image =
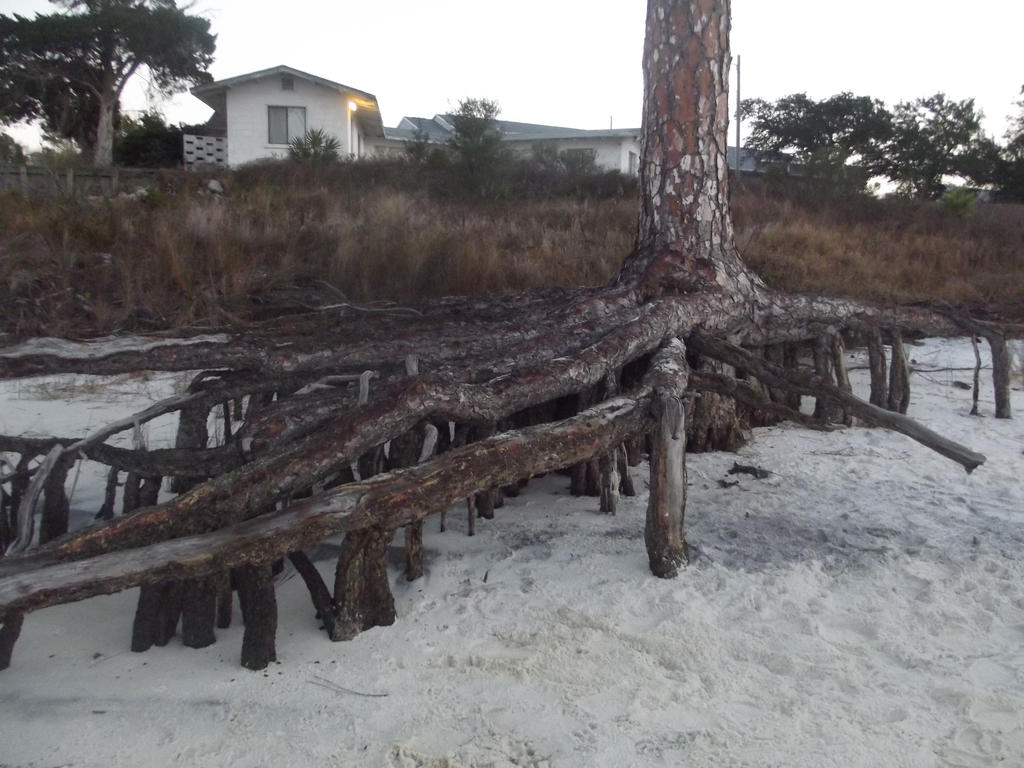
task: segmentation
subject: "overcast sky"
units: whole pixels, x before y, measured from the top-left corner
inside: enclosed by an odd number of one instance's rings
[[[194,0],[192,11],[209,18],[218,37],[213,76],[218,80],[282,63],[377,95],[385,125],[394,126],[403,115],[429,116],[453,108],[461,97],[494,98],[506,119],[585,128],[634,127],[640,124],[642,101],[641,58],[646,0],[519,0],[510,4],[476,0],[389,0],[383,3],[246,0]],[[882,99],[889,104],[943,91],[956,100],[973,96],[986,114],[986,129],[1000,139],[1024,81],[1024,0],[858,0],[733,0],[733,88],[736,55],[742,56],[742,96],[772,99],[802,90],[817,100],[845,90]],[[200,122],[210,111],[187,93],[157,104],[171,122]],[[56,7],[44,0],[0,0],[0,9],[7,13],[51,12]],[[126,110],[147,108],[147,99],[141,83],[123,99]]]

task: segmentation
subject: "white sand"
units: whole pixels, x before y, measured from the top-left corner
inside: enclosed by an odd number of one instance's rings
[[[52,608],[28,616],[10,669],[0,674],[0,766],[688,766],[697,767],[1014,766],[1024,763],[1024,400],[1016,382],[1014,421],[995,420],[987,381],[982,401],[983,418],[969,417],[970,393],[950,386],[953,379],[970,382],[970,371],[935,370],[914,374],[911,416],[989,456],[973,476],[902,436],[858,427],[827,435],[786,425],[760,430],[740,454],[691,455],[687,537],[694,549],[693,563],[675,580],[659,581],[647,572],[643,540],[644,496],[627,500],[614,519],[597,513],[597,500],[570,498],[565,478],[545,477],[465,538],[461,510],[452,512],[447,535],[431,519],[425,543],[427,576],[411,585],[392,569],[399,621],[334,645],[317,628],[301,579],[286,575],[279,587],[278,664],[255,674],[238,666],[241,627],[218,632],[218,643],[204,650],[185,649],[178,641],[140,655],[127,652],[135,591]],[[30,382],[6,383],[0,430],[81,434],[165,394],[171,377],[163,375],[142,392],[119,390],[115,399],[35,400]],[[945,369],[973,364],[967,341],[932,340],[909,351],[920,368]],[[98,508],[103,474],[82,471],[73,504],[82,509]],[[771,470],[766,480],[725,473],[736,460]],[[156,425],[149,435],[154,446],[167,439],[171,425]],[[866,373],[854,371],[855,386],[864,393]],[[331,683],[375,698],[320,686],[324,679]]]

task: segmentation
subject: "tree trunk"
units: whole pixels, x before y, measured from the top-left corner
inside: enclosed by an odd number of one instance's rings
[[[114,87],[112,73],[107,73],[98,104],[99,113],[97,125],[96,142],[94,149],[93,164],[98,167],[105,168],[113,165],[114,121],[114,116],[118,100]]]
[[[141,586],[134,620],[130,647],[133,652],[144,652],[154,645],[162,647],[166,645],[175,634],[181,612],[180,586],[178,582],[166,581],[154,584],[145,584]]]
[[[820,335],[814,339],[812,350],[815,375],[825,384],[830,384],[834,381],[832,376],[830,346],[828,339]],[[816,398],[813,417],[827,424],[834,421],[834,409],[828,400],[823,398]]]
[[[272,569],[270,564],[262,565],[245,565],[235,568],[235,577],[244,624],[241,664],[248,669],[257,670],[263,669],[270,663],[276,660],[277,605],[272,578]]]
[[[941,310],[944,315],[953,319],[957,326],[986,339],[990,345],[996,418],[1005,419],[1012,418],[1010,391],[1010,358],[1006,342],[1006,334],[989,324],[983,323],[947,310]]]
[[[205,449],[209,441],[208,428],[208,416],[210,409],[208,405],[200,403],[182,409],[179,413],[179,422],[175,440],[175,449],[199,450]],[[187,491],[196,484],[196,477],[173,476],[171,480],[170,489],[176,493],[182,493]]]
[[[783,367],[790,370],[797,370],[800,366],[800,355],[798,345],[794,343],[783,344],[782,363]],[[802,400],[800,393],[786,388],[783,403],[795,412],[801,412]]]
[[[601,454],[598,458],[600,498],[600,511],[605,514],[616,515],[623,480],[620,471],[625,465],[624,461],[620,462],[620,456],[624,456],[624,447],[617,444],[611,451]],[[607,400],[618,394],[621,388],[621,372],[616,372],[606,377],[602,387],[601,396],[603,400]],[[626,483],[629,481],[627,469]]]
[[[475,499],[475,494],[466,498],[467,516],[467,523],[466,536],[475,536],[476,528],[477,513]]]
[[[216,627],[220,629],[226,629],[231,626],[233,610],[233,597],[234,591],[232,582],[230,569],[225,571],[221,571],[217,576],[218,583],[216,615]]]
[[[749,294],[754,285],[764,285],[745,267],[735,247],[729,204],[727,157],[730,4],[728,0],[657,0],[648,3],[643,64],[645,91],[642,129],[641,202],[635,249],[620,271],[618,283],[634,285],[641,296],[650,297],[670,292],[685,294],[715,286],[740,296]]]
[[[667,346],[653,364],[655,392],[652,407],[655,423],[651,441],[649,498],[645,529],[645,539],[651,572],[659,578],[674,578],[687,556],[683,531],[686,497],[686,477],[685,460],[686,448],[685,409],[680,399],[687,382],[687,370],[684,344],[676,339]]]
[[[991,349],[995,404],[995,417],[999,419],[1008,419],[1012,418],[1010,391],[1010,358],[1004,335],[991,332],[986,336]]]
[[[387,626],[393,624],[395,619],[395,609],[387,569],[387,552],[393,538],[393,529],[370,528],[348,533],[343,540],[336,570],[334,600],[338,607],[339,615],[343,621],[350,621],[364,631],[377,626]]]
[[[620,479],[620,493],[625,496],[630,497],[636,496],[636,492],[629,466],[627,450],[624,443],[617,451],[618,472]]]
[[[888,409],[901,414],[905,414],[909,406],[910,397],[909,368],[900,330],[894,328],[891,332],[892,340],[892,351],[890,367],[888,402]]]
[[[114,515],[114,508],[120,472],[117,468],[111,467],[108,473],[104,494],[104,500],[100,509],[96,514],[95,519],[100,520],[110,520]]]
[[[660,578],[674,578],[686,558],[686,545],[683,535],[686,494],[685,452],[686,448],[684,410],[679,400],[671,396],[664,396],[655,401],[654,405],[657,422],[653,435],[650,474],[649,500],[645,528],[645,539],[651,572]]]
[[[404,535],[405,553],[405,578],[409,581],[413,581],[422,577],[424,572],[422,551],[423,543],[423,521],[418,521],[405,527]]]
[[[703,392],[686,404],[687,436],[687,450],[696,453],[712,451],[735,451],[743,443],[742,426],[735,399],[712,392]],[[701,359],[696,369],[702,374],[707,373],[722,375],[726,368],[720,362],[709,359]]]
[[[845,347],[842,335],[835,333],[831,339],[831,345],[832,367],[837,387],[847,393],[852,393],[852,387],[847,370],[845,358]],[[838,409],[842,423],[847,426],[852,426],[852,416],[845,408]]]
[[[24,615],[21,611],[10,611],[0,619],[0,655],[0,670],[7,669],[10,665],[14,646],[20,634],[23,623]]]
[[[66,492],[65,486],[68,473],[75,463],[75,456],[63,456],[53,467],[44,486],[43,510],[41,519],[39,541],[41,545],[67,533],[69,521],[69,502]]]
[[[970,415],[978,416],[980,414],[978,406],[980,393],[980,373],[982,362],[979,349],[978,336],[972,333],[971,338],[972,347],[975,359],[975,365],[973,373],[972,396],[972,406],[970,411]]]
[[[876,327],[871,327],[867,334],[867,344],[869,359],[870,385],[870,404],[883,408],[887,406],[888,400],[888,391],[886,358],[880,330]]]
[[[181,625],[182,641],[185,646],[195,648],[207,647],[215,642],[214,626],[216,621],[219,580],[215,577],[200,579],[190,579],[183,582],[181,587],[183,603]]]
[[[349,640],[360,631],[358,626],[351,622],[346,622],[339,617],[337,607],[318,570],[315,565],[304,552],[300,550],[289,554],[289,559],[305,582],[318,618],[323,622],[323,627],[329,638],[333,641]]]

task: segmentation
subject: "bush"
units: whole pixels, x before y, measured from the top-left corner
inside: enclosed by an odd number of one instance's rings
[[[22,147],[10,136],[0,132],[0,163],[11,164],[21,164],[25,162],[25,156]]]
[[[115,138],[114,159],[117,164],[132,167],[156,168],[179,167],[184,163],[182,128],[165,123],[162,117],[156,112],[145,112],[138,118],[124,117],[121,122],[118,134]]]
[[[301,137],[296,137],[290,140],[288,152],[291,160],[314,163],[331,163],[340,161],[340,143],[337,138],[328,134],[322,129],[310,129]]]
[[[966,187],[949,187],[941,199],[943,205],[946,210],[953,215],[959,218],[964,218],[973,210],[976,200],[976,195],[974,191]]]

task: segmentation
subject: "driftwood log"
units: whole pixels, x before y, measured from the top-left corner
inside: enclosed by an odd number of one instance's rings
[[[985,458],[926,429],[904,416],[910,388],[901,340],[910,335],[976,333],[989,341],[996,356],[997,417],[1009,417],[1004,335],[992,326],[920,306],[886,311],[842,299],[778,294],[745,265],[734,243],[726,159],[729,0],[649,0],[644,61],[642,196],[635,247],[611,285],[549,289],[502,297],[457,297],[409,308],[377,308],[370,313],[348,303],[258,323],[242,332],[107,338],[90,341],[26,340],[0,348],[0,378],[63,372],[110,374],[139,370],[204,371],[187,392],[85,437],[0,437],[0,450],[21,457],[4,465],[0,571],[0,667],[7,666],[26,611],[141,585],[133,648],[166,642],[180,627],[186,645],[205,646],[230,618],[229,571],[245,620],[243,665],[260,669],[275,658],[276,607],[271,566],[286,557],[302,577],[327,635],[336,641],[395,619],[385,559],[395,531],[404,530],[408,579],[422,574],[421,539],[423,520],[467,499],[473,526],[476,512],[501,518],[494,502],[537,474],[573,468],[580,489],[601,494],[602,510],[614,512],[618,492],[633,492],[629,475],[646,437],[651,479],[645,538],[652,573],[674,577],[685,562],[686,450],[736,445],[745,415],[757,414],[758,423],[788,417],[824,430],[839,427],[828,420],[856,418],[903,433],[972,470]],[[112,468],[101,524],[69,533],[55,474],[83,456]],[[161,413],[181,414],[176,447],[152,451],[111,447],[105,440]],[[871,365],[871,404],[852,396],[842,363],[842,335],[867,340]],[[304,551],[337,534],[344,534],[332,590]],[[225,443],[210,446],[205,421],[212,408],[226,420]],[[153,491],[160,477],[172,477],[176,498],[158,506]],[[799,414],[799,395],[813,396],[822,405],[817,419]],[[44,538],[34,532],[34,518],[53,496]],[[113,515],[119,473],[128,473],[120,515]],[[800,361],[816,348],[817,369]]]

